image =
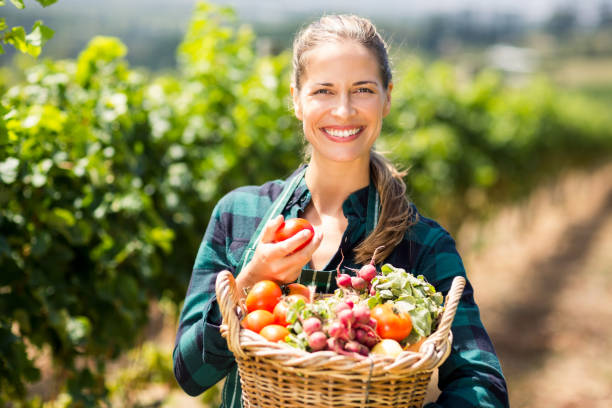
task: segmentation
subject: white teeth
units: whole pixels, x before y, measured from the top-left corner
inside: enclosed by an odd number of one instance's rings
[[[359,132],[361,128],[356,128],[343,130],[339,130],[326,128],[325,131],[329,134],[335,137],[346,138],[351,136]]]

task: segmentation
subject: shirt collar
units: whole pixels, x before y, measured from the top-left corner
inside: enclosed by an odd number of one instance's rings
[[[352,192],[343,203],[342,208],[344,214],[348,221],[347,233],[349,234],[349,240],[355,242],[364,239],[368,232],[368,212],[372,212],[371,217],[377,217],[377,193],[376,188],[372,180],[369,185]],[[305,178],[302,179],[290,198],[283,212],[290,218],[298,217],[304,211],[311,200],[311,194],[306,184]],[[288,180],[297,175],[307,165],[303,164],[293,174],[289,176]]]

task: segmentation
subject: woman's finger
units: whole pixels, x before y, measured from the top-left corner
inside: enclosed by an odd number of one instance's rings
[[[274,237],[276,232],[284,221],[284,217],[282,215],[278,215],[278,216],[268,221],[264,228],[261,240],[261,242],[266,243],[270,243],[274,242]]]
[[[287,256],[293,254],[299,247],[305,243],[310,239],[313,238],[313,233],[310,229],[305,229],[289,238],[282,241],[277,244],[282,252],[283,256]]]

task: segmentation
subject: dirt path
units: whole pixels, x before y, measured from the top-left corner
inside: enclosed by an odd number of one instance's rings
[[[606,408],[612,406],[612,280],[612,164],[593,172],[568,175],[558,184],[540,189],[524,204],[507,209],[487,225],[467,226],[457,237],[481,310],[482,318],[495,344],[508,382],[512,407],[585,407]]]

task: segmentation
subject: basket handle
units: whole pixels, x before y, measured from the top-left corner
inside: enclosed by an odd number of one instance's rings
[[[224,270],[219,273],[216,279],[215,290],[223,321],[221,328],[221,334],[227,341],[229,350],[236,355],[246,359],[246,354],[241,350],[239,339],[239,335],[241,327],[237,312],[240,306],[235,279],[230,271]]]
[[[466,282],[465,278],[461,276],[456,276],[453,280],[449,291],[447,294],[445,301],[444,310],[439,324],[437,329],[430,339],[434,342],[436,349],[440,348],[444,342],[448,340],[449,332],[454,319],[455,314],[465,286]]]

